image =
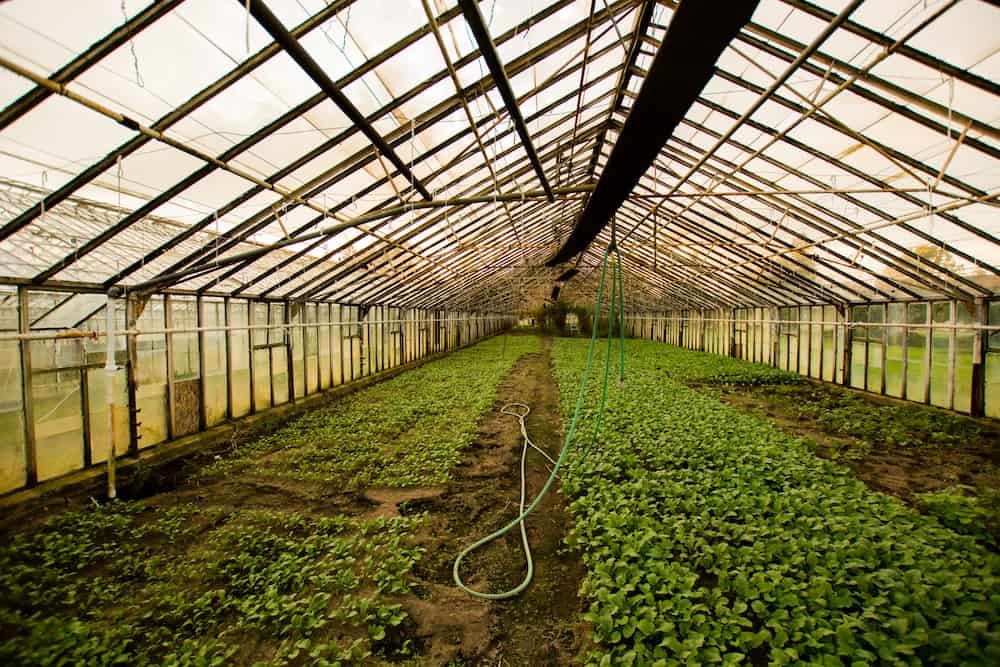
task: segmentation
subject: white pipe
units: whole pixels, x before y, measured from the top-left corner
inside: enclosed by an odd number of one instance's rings
[[[236,332],[254,330],[286,330],[315,328],[327,326],[342,326],[372,324],[440,323],[485,321],[496,319],[488,316],[475,316],[466,318],[387,319],[352,321],[333,321],[302,323],[250,324],[225,326],[142,329],[133,329],[111,330],[112,335],[117,336],[159,335],[189,333],[210,333],[230,331]],[[41,331],[24,334],[0,334],[0,342],[26,340],[37,341],[88,338],[96,340],[107,335],[107,330],[61,329],[53,332]]]
[[[108,498],[112,500],[117,497],[116,480],[116,470],[114,398],[114,380],[117,369],[115,362],[115,334],[114,301],[110,293],[107,297],[106,308],[106,329],[109,333],[106,338],[105,387],[108,411],[108,434],[107,469]]]

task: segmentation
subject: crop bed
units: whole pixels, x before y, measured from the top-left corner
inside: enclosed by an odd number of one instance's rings
[[[0,549],[0,665],[337,665],[422,664],[419,644],[412,638],[415,622],[401,604],[416,596],[414,570],[425,554],[413,537],[430,520],[422,513],[401,517],[394,504],[375,506],[355,491],[369,486],[394,487],[444,483],[477,432],[477,423],[494,400],[499,384],[522,354],[542,349],[537,338],[491,339],[322,407],[229,453],[179,489],[138,502],[117,502],[60,515],[6,538]]]
[[[800,664],[831,665],[899,664],[1000,665],[1000,558],[968,536],[958,534],[889,496],[871,490],[838,464],[817,458],[804,440],[789,435],[764,418],[745,413],[684,385],[685,365],[671,362],[678,354],[660,343],[628,340],[626,382],[620,390],[611,390],[599,440],[584,456],[577,445],[564,478],[575,525],[571,540],[582,549],[587,571],[584,587],[596,645],[587,662],[597,665]],[[554,346],[556,376],[565,417],[571,415],[584,362],[584,341],[561,339]],[[578,434],[589,434],[600,387],[593,381]],[[719,358],[720,372],[735,377],[748,371],[739,364]]]

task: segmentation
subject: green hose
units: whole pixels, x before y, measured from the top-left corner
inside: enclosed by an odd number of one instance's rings
[[[549,490],[568,453],[570,444],[573,440],[584,402],[586,388],[592,364],[609,257],[614,253],[615,261],[612,266],[612,295],[609,306],[608,354],[605,360],[605,373],[594,436],[596,442],[601,417],[605,408],[613,328],[612,323],[617,319],[623,323],[623,313],[616,317],[615,306],[622,310],[623,300],[621,293],[621,258],[614,241],[606,250],[602,260],[600,280],[596,298],[591,338],[588,347],[586,363],[573,416],[559,455],[542,489],[528,507],[524,508],[525,492],[525,463],[528,445],[534,446],[528,437],[524,422],[527,413],[520,415],[522,434],[525,440],[521,464],[521,490],[520,515],[498,530],[477,541],[460,552],[453,565],[453,579],[460,589],[477,598],[492,600],[508,599],[517,596],[527,588],[533,578],[534,567],[524,523],[525,519],[536,507]],[[519,526],[526,560],[526,574],[522,582],[512,589],[498,593],[487,593],[473,590],[464,584],[459,571],[462,561],[473,551],[505,535],[515,526]],[[621,341],[621,360],[618,379],[623,380],[624,358],[624,340],[623,327],[620,327]],[[507,405],[504,409],[505,414],[515,414],[507,411]],[[616,290],[620,294],[616,303]]]

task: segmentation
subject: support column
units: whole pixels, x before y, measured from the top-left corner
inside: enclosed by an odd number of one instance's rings
[[[985,400],[986,376],[985,372],[989,333],[980,328],[974,331],[973,349],[971,401],[970,412],[972,416],[981,417],[985,415]],[[975,302],[975,310],[974,323],[980,327],[988,326],[988,306],[983,298],[979,297]]]
[[[199,431],[204,431],[206,428],[207,417],[206,416],[206,379],[205,375],[206,371],[205,354],[206,350],[205,345],[205,333],[201,330],[204,325],[203,304],[203,298],[199,295],[195,299],[196,311],[196,327],[200,330],[197,332],[198,350],[199,388]]]
[[[127,405],[129,413],[129,437],[128,454],[133,455],[138,454],[140,437],[139,430],[140,423],[139,418],[140,409],[137,404],[137,335],[129,333],[126,337],[126,385]],[[126,330],[135,332],[140,309],[135,298],[130,296],[126,301]]]
[[[173,320],[171,299],[169,294],[165,294],[163,298],[164,310],[164,322],[165,328],[168,332],[165,337],[166,374],[168,402],[167,429],[166,440],[173,440],[175,407],[175,395],[173,377],[174,368],[173,347],[172,335],[169,331],[173,329]]]
[[[22,395],[22,414],[24,421],[24,446],[26,481],[26,486],[30,487],[36,485],[38,480],[37,471],[37,456],[32,394],[31,343],[27,340],[18,341],[20,359]],[[18,302],[18,330],[20,334],[26,334],[30,332],[30,321],[28,309],[28,290],[23,286],[17,288]]]

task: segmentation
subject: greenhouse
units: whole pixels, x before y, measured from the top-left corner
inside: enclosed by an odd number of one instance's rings
[[[1000,3],[983,0],[5,0],[0,7],[0,665],[332,665],[469,667],[743,665],[1000,665]]]

